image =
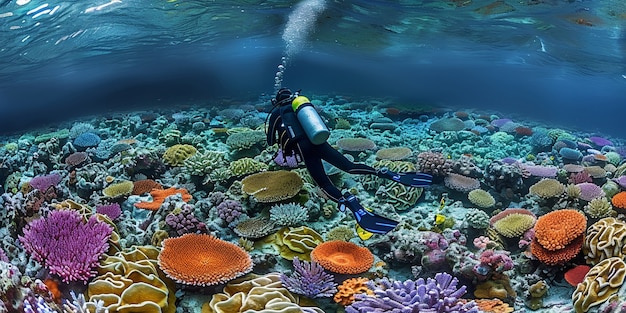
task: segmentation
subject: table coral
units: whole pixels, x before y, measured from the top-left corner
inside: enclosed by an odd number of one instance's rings
[[[186,234],[180,237],[166,239],[162,242],[163,248],[158,258],[159,267],[171,278],[180,283],[191,285],[205,286],[223,283],[246,274],[252,270],[253,263],[248,253],[237,245],[206,234]]]
[[[374,256],[367,248],[359,246],[353,243],[339,240],[335,241],[330,241],[319,244],[316,248],[311,251],[311,259],[317,262],[326,269],[332,272],[342,274],[359,274],[367,271],[372,267],[374,260]]]
[[[242,189],[245,193],[254,197],[258,202],[267,203],[276,202],[288,199],[296,195],[301,189],[303,185],[303,181],[297,173],[289,171],[282,170],[278,171],[272,171],[253,174],[247,177],[242,180]]]
[[[132,181],[125,180],[121,182],[115,183],[108,186],[102,191],[103,195],[107,198],[111,198],[112,199],[125,197],[131,195],[133,191],[134,185]]]

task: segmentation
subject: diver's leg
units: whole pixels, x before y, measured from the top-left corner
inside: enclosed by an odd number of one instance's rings
[[[303,141],[296,144],[300,155],[303,159],[310,175],[323,192],[332,200],[338,203],[342,196],[341,192],[337,187],[333,185],[330,179],[325,173],[320,156],[311,143],[307,141]]]
[[[320,145],[315,146],[320,156],[325,160],[336,167],[345,172],[352,174],[376,174],[377,170],[367,165],[358,163],[351,162],[351,161],[338,151],[331,147],[329,143],[325,143]]]

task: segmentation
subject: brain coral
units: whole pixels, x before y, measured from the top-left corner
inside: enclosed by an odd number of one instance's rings
[[[168,148],[163,155],[164,162],[172,166],[183,166],[185,161],[192,156],[197,153],[197,149],[191,145],[183,144],[177,144]]]
[[[525,209],[508,208],[494,216],[490,219],[490,223],[495,230],[501,235],[510,238],[518,237],[528,230],[533,227],[536,221],[536,216],[531,212]]]
[[[481,208],[487,208],[491,207],[495,204],[495,200],[493,196],[486,191],[481,189],[474,189],[468,193],[468,198],[470,202],[477,206]]]
[[[562,194],[565,190],[565,186],[555,179],[549,178],[544,178],[530,187],[529,189],[529,193],[538,196],[542,198],[550,198],[558,196]]]
[[[626,264],[620,257],[613,257],[604,260],[592,267],[585,277],[582,283],[578,284],[576,289],[572,295],[572,299],[575,311],[578,313],[588,312],[591,307],[600,305],[609,300],[620,289],[624,282],[626,275]]]
[[[158,258],[158,263],[161,269],[172,279],[182,284],[205,286],[224,283],[241,276],[251,271],[253,266],[251,258],[247,252],[237,245],[206,234],[186,234],[180,237],[165,239],[162,244],[163,248]]]
[[[626,222],[612,217],[606,217],[593,224],[587,229],[585,241],[583,248],[583,253],[588,264],[593,265],[612,257],[624,258],[626,255]]]
[[[301,260],[311,261],[311,251],[321,243],[323,242],[322,236],[314,230],[305,226],[301,226],[299,227],[286,227],[281,229],[272,236],[270,236],[264,241],[270,243],[276,247],[283,258],[290,260],[297,256]]]
[[[296,195],[301,189],[303,185],[303,182],[301,178],[296,172],[281,170],[279,171],[271,171],[253,174],[247,177],[242,180],[242,191],[249,195],[253,196],[258,202],[266,203],[275,202],[288,199]]]
[[[102,260],[100,266],[97,270],[99,275],[90,282],[87,289],[87,296],[90,302],[102,301],[105,308],[111,313],[133,312],[158,313],[173,313],[176,309],[175,283],[165,276],[158,268],[156,259],[159,253],[158,249],[152,246],[135,246],[131,249],[119,252]]]
[[[202,313],[279,313],[323,313],[322,310],[316,307],[303,307],[298,304],[299,300],[281,285],[280,274],[276,273],[270,273],[263,276],[251,274],[230,282],[225,286],[222,293],[218,293],[213,295],[210,301],[202,306]]]
[[[338,240],[325,242],[317,246],[311,253],[311,259],[319,264],[326,269],[332,272],[342,274],[359,274],[368,271],[374,263],[374,256],[367,248],[359,246],[351,242]]]

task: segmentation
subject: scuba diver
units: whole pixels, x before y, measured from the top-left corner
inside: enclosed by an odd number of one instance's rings
[[[297,92],[293,93],[288,88],[281,88],[272,101],[273,107],[268,117],[266,131],[268,145],[279,144],[279,151],[276,157],[283,158],[284,163],[288,163],[287,158],[294,160],[298,163],[303,162],[314,181],[328,197],[339,205],[339,210],[343,212],[347,207],[353,214],[359,227],[371,233],[384,234],[395,228],[398,222],[373,213],[367,210],[361,205],[356,197],[348,192],[342,194],[340,190],[332,184],[324,169],[322,159],[341,170],[351,174],[372,174],[412,187],[424,187],[430,185],[432,181],[432,176],[424,173],[395,173],[385,168],[377,169],[363,164],[353,163],[342,154],[333,148],[327,141],[330,134],[329,130],[308,99]]]

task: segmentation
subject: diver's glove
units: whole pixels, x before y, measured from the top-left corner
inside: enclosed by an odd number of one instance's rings
[[[389,170],[389,169],[385,167],[377,170],[376,175],[382,178],[389,179],[407,186],[414,187],[424,187],[429,186],[432,182],[433,176],[428,174],[416,172],[417,173],[396,173]]]
[[[339,210],[343,212],[347,208],[352,212],[359,226],[367,231],[372,232],[370,233],[384,234],[392,230],[397,226],[398,222],[375,214],[367,210],[361,205],[356,197],[349,193],[345,193],[339,201]]]

